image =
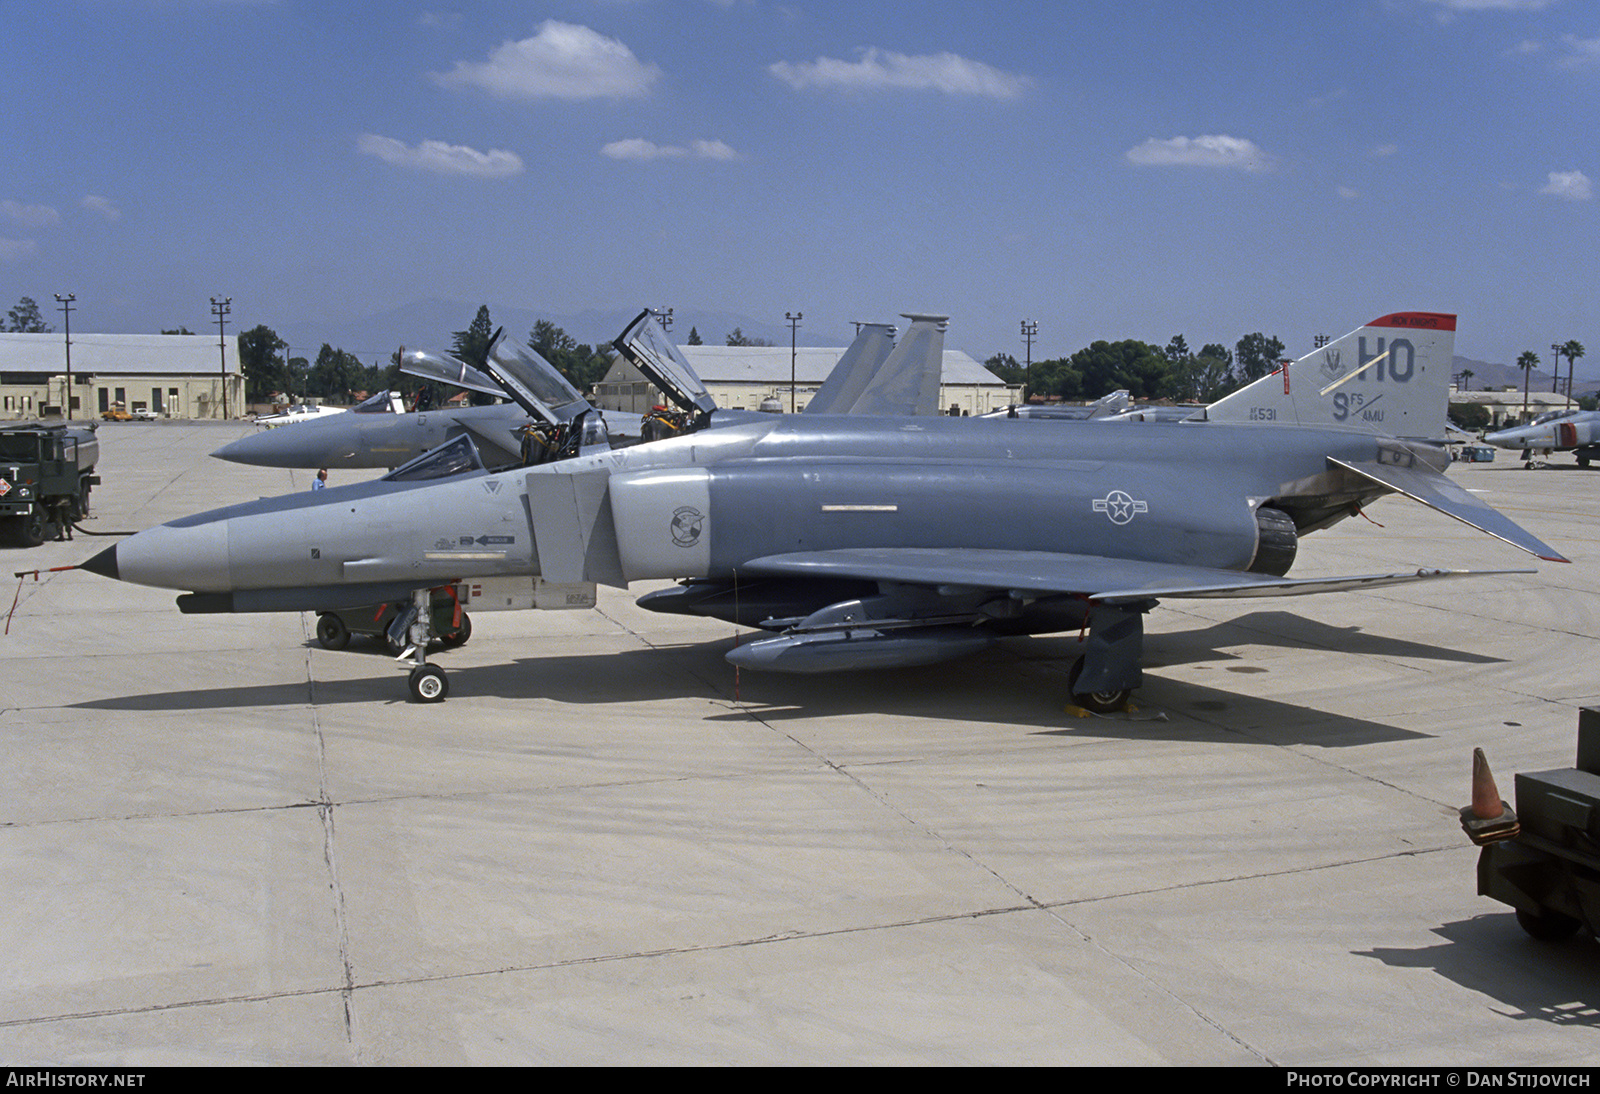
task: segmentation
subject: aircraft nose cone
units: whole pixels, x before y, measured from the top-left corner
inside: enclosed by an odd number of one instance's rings
[[[276,431],[265,431],[236,440],[211,453],[213,457],[232,462],[260,466],[283,466],[282,460],[286,454],[286,446]]]
[[[81,564],[80,568],[104,577],[115,579],[120,579],[117,554],[117,545],[113,545]]]

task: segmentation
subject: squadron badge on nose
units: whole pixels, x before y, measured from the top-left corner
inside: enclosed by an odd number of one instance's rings
[[[702,513],[693,507],[686,506],[675,509],[670,525],[671,540],[680,547],[691,547],[697,543],[702,533],[704,517]]]

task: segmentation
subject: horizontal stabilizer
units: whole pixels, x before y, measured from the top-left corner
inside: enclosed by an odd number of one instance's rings
[[[1329,457],[1331,462],[1388,489],[1402,494],[1548,561],[1565,562],[1570,561],[1539,539],[1443,475],[1426,468],[1401,466],[1364,461],[1351,462]]]
[[[1076,554],[978,549],[862,548],[780,554],[747,562],[744,571],[761,574],[854,579],[929,586],[938,585],[1014,591],[1027,594],[1076,594],[1098,602],[1120,603],[1159,598],[1228,598],[1300,595],[1373,588],[1417,581],[1531,572],[1524,570],[1458,571],[1433,569],[1348,577],[1295,579],[1245,572]]]

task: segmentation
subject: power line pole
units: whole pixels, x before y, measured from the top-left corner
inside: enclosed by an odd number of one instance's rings
[[[650,309],[651,314],[656,318],[664,331],[669,333],[672,326],[674,309],[671,306],[664,309]]]
[[[1561,356],[1562,344],[1553,342],[1551,346],[1553,358],[1553,374],[1552,393],[1558,393],[1560,384],[1559,370],[1559,364]]]
[[[1031,386],[1031,349],[1033,340],[1038,330],[1038,323],[1024,318],[1021,322],[1021,334],[1025,341],[1026,346],[1025,355],[1025,388],[1030,399],[1033,393]]]
[[[225,421],[229,417],[226,369],[225,338],[226,317],[231,313],[231,297],[220,300],[216,297],[211,297],[211,309],[219,328],[219,350],[222,408],[222,416]]]
[[[791,314],[787,311],[785,317],[791,328],[791,414],[796,412],[796,333],[797,327],[803,318],[803,313],[798,311]]]
[[[64,315],[65,360],[66,370],[66,388],[63,411],[65,418],[70,419],[72,415],[72,396],[73,380],[70,351],[70,314],[73,309],[72,304],[75,300],[75,294],[69,293],[64,296],[58,293],[54,297],[61,305],[60,309]]]

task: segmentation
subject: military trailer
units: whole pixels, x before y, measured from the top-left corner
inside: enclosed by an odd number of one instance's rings
[[[31,547],[53,538],[71,537],[71,527],[88,513],[90,488],[101,481],[93,472],[98,458],[98,441],[92,428],[32,423],[0,427],[0,537],[13,545]]]
[[[1478,892],[1515,908],[1519,924],[1532,937],[1549,942],[1566,938],[1582,927],[1599,936],[1600,920],[1600,707],[1580,710],[1576,767],[1515,775],[1515,810],[1500,800],[1480,751],[1475,755],[1473,805],[1462,809],[1462,823],[1470,838],[1483,847],[1477,867]]]

